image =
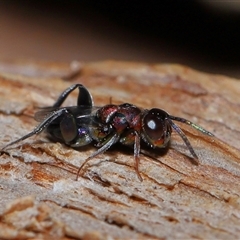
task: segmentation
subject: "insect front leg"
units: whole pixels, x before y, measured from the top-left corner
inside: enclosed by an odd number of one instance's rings
[[[194,158],[194,162],[197,166],[198,164],[198,157],[193,148],[191,144],[188,139],[179,126],[178,126],[169,119],[168,120],[172,127],[178,134],[182,139],[187,147]]]

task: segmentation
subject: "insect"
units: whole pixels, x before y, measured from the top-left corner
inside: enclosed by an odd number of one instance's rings
[[[152,148],[165,148],[169,142],[171,137],[172,129],[178,133],[195,159],[199,159],[196,154],[188,139],[179,126],[172,121],[176,121],[184,123],[209,136],[213,136],[213,134],[199,126],[188,120],[170,115],[162,109],[154,108],[149,110],[140,108],[132,104],[126,103],[119,105],[109,104],[102,107],[96,107],[94,106],[92,97],[88,90],[81,84],[74,84],[65,90],[59,97],[53,106],[44,108],[35,114],[35,119],[40,123],[34,130],[22,137],[6,145],[1,151],[12,145],[24,140],[36,134],[40,133],[44,130],[57,140],[75,148],[90,144],[93,141],[99,149],[89,156],[79,168],[77,174],[77,180],[81,170],[85,164],[96,156],[106,151],[113,145],[118,142],[124,145],[133,146],[134,151],[135,169],[138,178],[142,180],[139,170],[140,151],[141,140]],[[79,92],[76,106],[62,107],[61,106],[71,92],[78,88]]]

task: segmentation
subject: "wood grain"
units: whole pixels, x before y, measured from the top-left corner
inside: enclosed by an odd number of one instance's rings
[[[143,108],[161,108],[173,115],[186,118],[202,126],[213,133],[215,137],[206,136],[188,126],[179,123],[189,139],[199,158],[199,166],[194,165],[191,160],[191,155],[179,136],[173,132],[170,148],[165,151],[148,150],[154,157],[141,154],[140,170],[144,182],[139,181],[134,169],[134,163],[132,150],[118,145],[93,160],[84,168],[83,175],[75,182],[77,169],[96,148],[92,145],[76,150],[61,144],[52,142],[43,134],[28,139],[5,150],[0,157],[0,239],[54,238],[63,239],[124,239],[191,239],[195,238],[212,239],[237,239],[240,233],[240,187],[238,183],[240,179],[240,81],[223,76],[202,73],[184,66],[165,64],[150,65],[137,63],[107,61],[92,63],[76,63],[67,65],[54,63],[49,64],[31,63],[31,70],[28,63],[20,62],[2,64],[0,78],[0,147],[32,130],[37,124],[32,117],[39,107],[51,106],[62,91],[74,83],[81,83],[89,89],[96,105],[103,106],[111,101],[116,104],[128,102]],[[67,100],[67,105],[76,105],[77,90]],[[21,65],[21,75],[16,72]]]

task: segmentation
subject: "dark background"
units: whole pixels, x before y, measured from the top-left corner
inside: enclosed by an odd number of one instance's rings
[[[76,1],[51,0],[47,1],[0,1],[0,59],[17,59],[21,58],[63,62],[77,60],[91,61],[112,59],[117,60],[137,61],[155,63],[177,63],[184,64],[202,71],[240,77],[240,3],[217,2],[213,1],[206,2],[202,0],[180,1],[158,1],[150,0],[146,1],[124,0],[118,1],[110,0],[94,1],[90,0]]]

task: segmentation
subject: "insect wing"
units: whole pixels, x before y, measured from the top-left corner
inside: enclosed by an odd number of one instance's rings
[[[99,108],[100,107],[96,107],[78,106],[73,106],[71,107],[67,107],[59,108],[51,107],[41,108],[41,110],[36,112],[34,116],[34,119],[39,122],[41,122],[43,121],[55,112],[61,109],[65,110],[64,109],[72,114],[77,118],[91,118]],[[57,120],[58,119],[54,120],[57,121]]]
[[[49,107],[45,107],[43,108],[39,108],[42,110],[37,111],[34,115],[34,119],[38,122],[42,122],[44,120],[51,114],[59,108]]]

